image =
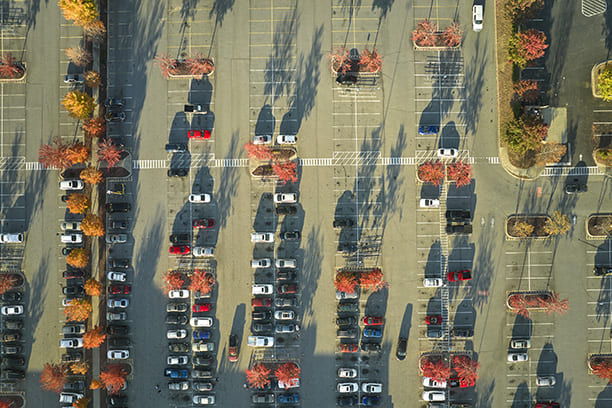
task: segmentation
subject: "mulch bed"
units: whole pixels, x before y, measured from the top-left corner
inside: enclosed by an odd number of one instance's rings
[[[275,174],[273,170],[271,165],[261,165],[257,167],[252,171],[252,175],[257,176],[270,176]]]
[[[550,235],[545,231],[544,227],[548,218],[547,216],[514,216],[507,219],[507,230],[509,235],[516,238],[522,238],[515,234],[515,225],[520,222],[525,222],[529,224],[534,226],[534,232],[529,236],[534,237],[547,237]]]
[[[593,236],[608,236],[612,235],[612,215],[596,215],[589,217],[587,225],[589,234]]]

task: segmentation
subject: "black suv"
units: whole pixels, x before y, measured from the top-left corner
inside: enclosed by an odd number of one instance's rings
[[[169,238],[171,243],[175,244],[188,243],[190,242],[190,235],[188,234],[171,234]]]
[[[182,152],[186,152],[187,150],[187,146],[186,144],[178,143],[170,143],[165,145],[165,148],[166,152],[171,153]]]
[[[23,295],[19,292],[6,292],[1,295],[1,300],[4,302],[17,302],[21,301]]]
[[[382,351],[381,346],[379,343],[367,342],[362,342],[361,345],[361,350],[364,351],[373,351],[380,352]]]
[[[354,224],[354,220],[350,218],[344,218],[342,219],[337,219],[333,221],[333,228],[337,228],[352,227]]]
[[[111,259],[109,262],[109,266],[112,268],[129,268],[130,264],[130,259],[126,258],[117,258],[115,259]]]
[[[106,205],[106,209],[109,213],[122,212],[129,212],[131,209],[131,204],[129,203],[122,202],[120,203],[107,203]]]
[[[568,194],[576,194],[586,192],[588,191],[587,185],[579,184],[567,184],[565,187],[565,193]]]
[[[272,324],[270,323],[254,323],[253,326],[253,332],[256,333],[261,333],[272,332],[274,329]]]
[[[109,325],[107,328],[107,333],[111,335],[126,335],[129,333],[129,329],[127,326],[119,325]]]
[[[109,341],[109,345],[112,347],[126,347],[130,345],[130,341],[129,338],[125,337],[111,337]]]
[[[252,312],[252,320],[270,320],[272,316],[272,315],[271,311],[264,311],[258,312],[260,311],[256,312]]]
[[[276,215],[293,215],[297,213],[297,207],[292,205],[280,205],[276,207],[275,211]]]
[[[457,222],[470,221],[471,219],[471,211],[467,210],[447,210],[445,214],[447,220]]]
[[[168,177],[186,177],[188,174],[188,169],[181,168],[175,169],[177,168],[173,169],[169,169],[167,172]]]
[[[612,266],[597,266],[593,268],[593,273],[595,276],[599,276],[612,275]]]
[[[62,362],[63,363],[67,363],[78,362],[82,360],[83,356],[82,352],[75,352],[71,353],[63,354],[61,358]]]
[[[128,222],[125,220],[112,220],[110,224],[110,228],[112,229],[123,230],[127,230],[128,228]]]
[[[469,328],[453,328],[451,334],[452,336],[457,337],[473,337],[474,333],[473,329]]]
[[[357,322],[356,318],[351,316],[347,317],[340,317],[336,319],[336,325],[339,326],[346,326],[355,325]]]

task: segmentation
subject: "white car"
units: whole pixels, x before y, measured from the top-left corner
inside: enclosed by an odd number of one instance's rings
[[[19,243],[23,242],[24,238],[24,234],[22,233],[6,233],[4,234],[0,234],[0,243]]]
[[[60,339],[60,348],[78,348],[83,347],[83,339],[81,338],[63,338],[65,339]]]
[[[481,31],[483,27],[483,6],[481,5],[473,5],[473,29],[476,33],[477,32]]]
[[[299,332],[300,328],[299,325],[291,323],[292,324],[277,324],[275,327],[275,333],[294,333]]]
[[[274,343],[274,337],[260,336],[248,336],[247,341],[247,345],[253,347],[273,347]]]
[[[128,359],[129,357],[129,351],[127,350],[109,350],[107,353],[107,358],[110,359]]]
[[[109,271],[107,275],[108,280],[110,281],[125,282],[127,279],[127,274],[123,272]]]
[[[80,231],[81,229],[81,222],[62,222],[60,225],[61,230],[65,231],[68,230],[76,230]]]
[[[204,193],[202,194],[190,194],[189,197],[189,202],[192,203],[210,203],[211,201],[211,195],[209,194]]]
[[[276,267],[279,268],[295,268],[297,267],[297,263],[296,259],[277,259],[275,262]]]
[[[188,357],[184,355],[180,355],[182,356],[168,356],[167,359],[167,364],[170,365],[187,365],[189,361]]]
[[[294,135],[279,135],[277,138],[277,143],[280,144],[296,144],[297,140],[296,136]]]
[[[530,348],[530,340],[528,339],[512,339],[510,345],[511,349],[525,349]]]
[[[168,385],[168,389],[174,391],[187,391],[189,388],[189,382],[187,381],[183,381],[181,382],[169,382]]]
[[[420,199],[420,207],[423,208],[439,208],[440,204],[440,200],[438,199],[432,199],[422,198],[424,199]]]
[[[196,395],[192,399],[194,404],[201,405],[210,405],[215,404],[215,396],[210,395],[206,396]]]
[[[273,293],[273,286],[270,284],[254,284],[256,285],[252,285],[252,294],[255,295],[268,295]]]
[[[356,383],[339,383],[337,386],[337,392],[340,393],[354,393],[358,391],[358,384]]]
[[[510,362],[515,362],[528,361],[528,357],[527,353],[508,353],[507,360]]]
[[[108,299],[107,304],[108,308],[127,308],[129,305],[129,300],[125,298],[121,299]]]
[[[271,266],[271,260],[268,258],[263,258],[261,259],[255,259],[251,260],[251,267],[254,268],[267,268]]]
[[[536,381],[537,386],[548,386],[552,387],[556,384],[556,380],[555,376],[538,376],[536,380]]]
[[[196,257],[210,257],[214,256],[215,247],[194,247],[192,251],[193,255]]]
[[[190,325],[193,327],[212,327],[214,322],[214,319],[210,317],[192,317],[190,321]]]
[[[60,392],[60,397],[59,402],[62,403],[69,404],[73,404],[80,399],[84,397],[84,394],[78,393],[62,392],[61,394]]]
[[[353,368],[339,368],[337,374],[339,378],[355,378],[357,375],[357,370]]]
[[[439,148],[437,152],[438,157],[445,158],[453,158],[458,156],[458,150],[454,148]]]
[[[127,313],[125,312],[107,312],[107,320],[110,321],[122,321],[127,320]]]
[[[262,243],[266,242],[269,243],[274,242],[274,234],[272,233],[251,233],[251,242],[256,243]]]
[[[213,352],[214,350],[214,343],[212,342],[200,342],[196,343],[192,343],[192,351],[197,352]]]
[[[83,235],[79,233],[72,233],[70,234],[63,234],[60,236],[62,244],[63,243],[82,243],[83,241]]]
[[[365,393],[375,394],[382,393],[382,384],[380,383],[363,383],[362,386],[362,391]]]
[[[253,138],[253,143],[256,144],[267,144],[271,143],[272,139],[272,136],[270,135],[255,135]]]
[[[24,310],[23,306],[19,305],[6,305],[8,306],[3,306],[0,310],[1,314],[5,316],[18,315],[22,315]]]
[[[176,330],[168,330],[167,333],[167,339],[183,339],[187,337],[187,331],[183,329],[180,329]]]
[[[422,394],[422,399],[426,401],[445,401],[446,399],[446,395],[445,391],[424,391]]]
[[[274,314],[274,318],[277,320],[292,320],[295,318],[295,314],[293,311],[289,310],[276,310]]]
[[[184,299],[189,298],[189,290],[183,289],[179,289],[181,290],[170,290],[168,293],[168,297],[171,299]]]
[[[106,237],[106,242],[109,244],[127,243],[127,234],[111,234]]]
[[[443,283],[441,278],[427,278],[423,279],[423,286],[426,287],[440,287],[444,284]]]
[[[448,386],[446,381],[442,381],[434,380],[433,378],[429,377],[423,377],[422,382],[423,386],[426,387],[431,388],[444,389]]]
[[[276,193],[274,196],[274,203],[296,203],[297,201],[297,194],[295,193]]]
[[[84,188],[84,182],[81,180],[64,180],[59,183],[59,188],[62,190],[80,190]]]

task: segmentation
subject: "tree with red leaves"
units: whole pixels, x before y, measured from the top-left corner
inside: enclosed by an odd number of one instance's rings
[[[527,80],[521,80],[513,84],[513,89],[517,96],[519,102],[527,104],[532,104],[536,102],[539,98],[539,87],[537,81]]]
[[[431,358],[427,358],[422,362],[421,369],[423,376],[431,378],[436,381],[447,381],[450,376],[450,368],[447,363],[440,359],[433,360],[433,362]]]
[[[296,168],[297,166],[295,161],[288,161],[282,162],[274,161],[272,164],[272,169],[279,179],[283,184],[287,184],[289,182],[295,183],[297,180]]]
[[[418,46],[425,47],[431,47],[436,45],[437,38],[436,33],[438,30],[437,24],[430,22],[427,18],[417,24],[417,28],[412,32],[412,36],[413,40]]]
[[[155,61],[154,65],[159,66],[161,72],[164,78],[168,78],[170,74],[175,74],[177,70],[179,64],[177,59],[172,58],[165,54],[160,54],[155,57]]]
[[[59,138],[55,138],[50,144],[42,145],[38,151],[39,156],[38,161],[46,168],[68,169],[72,164],[68,157],[67,152],[68,146],[63,144]]]
[[[375,48],[370,52],[367,47],[361,54],[359,63],[363,70],[368,72],[375,73],[380,71],[382,67],[382,60],[381,56],[377,52]]]
[[[110,364],[99,374],[99,379],[107,390],[111,395],[119,393],[126,382],[127,372],[120,364]]]
[[[423,182],[427,183],[431,183],[435,186],[441,185],[445,175],[445,167],[443,163],[438,161],[428,161],[419,166],[418,171],[418,178]]]
[[[334,52],[328,55],[331,61],[332,68],[335,72],[344,74],[352,70],[352,60],[350,57],[349,51],[344,47],[339,47],[334,49]]]
[[[104,341],[106,337],[106,335],[103,331],[102,327],[98,326],[94,326],[92,329],[83,334],[83,347],[86,349],[91,349],[99,347]]]
[[[210,74],[213,70],[214,67],[213,62],[210,58],[206,58],[203,54],[196,54],[192,57],[190,57],[185,60],[185,64],[188,68],[191,74],[192,75],[197,76],[201,78],[205,75]]]
[[[15,285],[17,282],[17,278],[11,274],[7,273],[3,273],[1,274],[0,275],[0,294],[2,294],[6,292],[11,290]]]
[[[164,287],[163,285],[164,294],[168,294],[172,290],[177,290],[181,289],[185,281],[183,276],[180,272],[176,271],[168,271],[163,275]]]
[[[446,46],[451,47],[455,47],[461,44],[463,33],[463,31],[460,26],[457,22],[453,22],[452,24],[447,27],[442,34],[442,37]]]
[[[374,269],[364,272],[362,272],[360,278],[359,283],[362,288],[371,290],[374,292],[378,291],[389,286],[389,283],[383,279],[383,272],[378,268],[372,268]]]
[[[270,384],[270,374],[271,370],[263,363],[257,363],[250,369],[245,370],[247,381],[250,387],[255,388],[263,388]]]
[[[351,293],[355,293],[359,281],[355,272],[343,270],[338,270],[335,277],[334,284],[337,290],[343,292],[353,294]]]
[[[98,144],[98,159],[106,161],[108,167],[110,168],[119,162],[121,154],[124,151],[116,145],[109,139],[105,139]]]
[[[566,313],[569,309],[568,299],[560,300],[558,293],[553,293],[551,297],[550,297],[545,300],[540,300],[540,306],[544,308],[544,310],[547,314],[556,313],[562,315]]]
[[[244,148],[246,151],[248,159],[265,160],[271,160],[273,157],[272,149],[269,146],[256,144],[252,142],[244,144]]]
[[[472,360],[472,359],[465,355],[455,356],[452,361],[452,368],[455,373],[462,383],[470,384],[467,386],[474,386],[476,381],[479,377],[478,372],[480,365],[477,361]]]
[[[448,175],[450,179],[455,181],[457,187],[465,186],[471,183],[472,177],[471,169],[471,165],[460,161],[458,161],[447,165],[447,169]]]
[[[203,294],[206,294],[211,292],[216,282],[214,276],[210,273],[199,269],[195,269],[191,277],[189,288],[192,292],[198,291]]]
[[[528,19],[535,18],[544,5],[543,0],[508,0],[504,5],[504,11],[509,20],[515,25]]]
[[[89,118],[85,120],[82,126],[83,131],[88,135],[92,137],[99,137],[105,134],[106,128],[106,123],[104,117],[100,116],[96,118]]]
[[[594,374],[603,379],[608,380],[611,385],[612,383],[612,360],[608,359],[600,359],[596,362],[591,363],[592,370],[593,374]]]
[[[527,63],[543,56],[548,45],[546,43],[546,36],[544,33],[534,29],[531,29],[513,34],[509,41],[508,46],[509,62],[516,64],[522,69],[527,65]]]
[[[39,381],[43,390],[50,391],[58,393],[62,392],[68,375],[69,374],[67,365],[60,364],[44,363],[43,370]]]
[[[15,58],[8,53],[6,53],[0,57],[0,78],[7,79],[15,79],[19,77],[23,76],[24,70],[23,65],[17,63]]]
[[[289,362],[282,365],[276,369],[274,373],[277,379],[278,380],[287,383],[295,379],[299,379],[301,371],[299,367],[293,362]]]
[[[508,304],[510,305],[512,312],[521,316],[525,318],[529,318],[529,312],[528,308],[531,306],[523,294],[512,294],[508,300]]]
[[[11,408],[9,407],[13,406],[13,401],[3,400],[5,399],[0,399],[0,408]]]

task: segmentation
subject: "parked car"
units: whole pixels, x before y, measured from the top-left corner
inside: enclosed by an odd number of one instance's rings
[[[356,303],[339,303],[337,307],[337,312],[340,313],[355,313],[359,312],[359,305]]]
[[[462,281],[471,280],[472,278],[471,271],[469,270],[460,270],[462,271],[449,272],[447,275],[447,279],[450,281]]]
[[[278,136],[277,137],[277,143],[280,144],[296,144],[297,140],[296,135],[280,135]]]
[[[277,272],[277,276],[276,277],[277,281],[291,281],[296,280],[298,274],[294,271],[286,271],[282,270]]]
[[[469,222],[471,219],[471,211],[469,210],[447,210],[445,213],[445,218],[446,218],[448,222]]]
[[[125,312],[107,312],[107,320],[112,321],[123,321],[127,320],[127,313]]]
[[[268,311],[253,311],[252,314],[252,320],[256,321],[269,320],[271,319],[272,315],[271,311],[267,310]]]
[[[296,284],[283,284],[277,287],[277,292],[279,295],[288,294],[293,294],[297,293],[298,289],[298,285]]]
[[[357,324],[357,320],[355,317],[349,316],[347,317],[340,317],[336,318],[336,325],[339,326],[352,326]]]
[[[274,203],[278,204],[285,203],[296,203],[297,201],[297,194],[295,193],[276,193],[274,196]]]
[[[60,348],[79,348],[83,347],[83,339],[81,338],[63,338],[65,339],[60,339]]]
[[[282,394],[278,395],[278,402],[281,404],[285,404],[298,403],[299,401],[299,394],[295,393],[290,393],[292,394]]]
[[[130,259],[126,258],[114,258],[109,260],[109,267],[114,268],[125,268],[123,269],[129,268],[130,264]]]
[[[2,345],[0,349],[2,355],[12,355],[19,354],[23,352],[23,347],[20,345]]]
[[[252,294],[255,295],[268,295],[273,293],[273,286],[269,284],[256,284],[252,285]]]
[[[107,333],[111,335],[126,335],[130,332],[128,326],[118,325],[109,325],[107,328]]]
[[[359,401],[357,397],[355,396],[339,396],[336,402],[338,406],[353,406],[357,405]]]
[[[297,306],[297,302],[296,298],[292,297],[277,297],[274,299],[274,303],[275,307],[279,308],[288,307],[293,307]]]
[[[189,382],[185,381],[180,381],[182,382],[169,382],[168,385],[168,389],[172,391],[185,391],[189,389]]]
[[[268,144],[272,142],[272,136],[270,135],[255,135],[253,138],[253,143],[256,144]]]
[[[353,378],[357,377],[357,370],[353,368],[339,368],[337,372],[337,376],[340,378]]]
[[[556,402],[542,402],[540,403],[536,403],[534,406],[534,408],[560,408],[560,404]]]
[[[270,298],[253,298],[252,301],[252,307],[270,307],[272,304],[272,299]]]
[[[556,383],[556,377],[554,376],[537,376],[536,381],[536,385],[539,386],[553,387]]]
[[[211,137],[211,130],[206,130],[192,129],[188,131],[188,139],[210,139]]]
[[[586,184],[579,184],[573,183],[571,184],[567,184],[564,189],[565,193],[568,194],[577,194],[585,192],[587,192],[588,188]]]
[[[367,326],[376,326],[383,325],[384,323],[384,318],[379,316],[365,316],[363,319],[363,324]]]
[[[337,347],[339,347],[339,352],[344,353],[353,353],[357,352],[359,348],[357,344],[351,343],[347,344],[341,344]]]
[[[342,328],[337,330],[337,337],[341,339],[344,338],[356,338],[358,333],[358,332],[356,328]]]
[[[208,330],[195,330],[192,332],[192,336],[194,340],[208,340],[212,338],[212,333]]]
[[[0,300],[3,302],[19,302],[22,300],[22,296],[21,292],[6,292],[1,295],[0,296]]]
[[[359,298],[359,294],[356,289],[353,293],[352,293],[336,290],[336,294],[335,296],[337,300],[352,299],[357,299]]]
[[[84,295],[83,294],[85,293],[83,286],[79,285],[74,285],[76,286],[67,286],[62,288],[62,290],[63,294],[71,297]]]
[[[190,343],[172,343],[168,345],[169,352],[178,353],[186,353],[190,351]]]
[[[127,230],[129,225],[127,220],[112,220],[110,224],[110,228],[112,229],[123,230]]]
[[[361,350],[364,351],[373,351],[380,352],[382,351],[381,346],[379,343],[369,342],[362,341],[361,344]]]
[[[466,223],[460,224],[450,224],[450,223],[446,225],[446,229],[445,229],[447,234],[471,234],[473,230],[471,225]]]
[[[438,325],[442,324],[443,319],[441,315],[427,315],[425,319],[427,325]]]
[[[171,299],[185,299],[189,298],[189,290],[185,289],[180,289],[178,290],[170,290],[168,293],[168,297]]]
[[[479,4],[474,4],[472,10],[472,15],[473,31],[478,32],[482,30],[483,26],[483,5]]]
[[[192,343],[192,351],[195,352],[213,352],[214,350],[214,343],[212,342],[205,342],[199,341],[201,342],[196,342]]]
[[[187,152],[188,148],[187,144],[181,143],[169,143],[165,145],[165,151],[168,153],[172,153]]]
[[[183,315],[170,314],[172,315],[166,315],[165,322],[167,324],[182,325],[186,325],[188,320],[187,316]]]
[[[251,396],[252,402],[252,403],[256,404],[273,403],[275,402],[274,394],[255,394]]]
[[[129,305],[129,299],[125,298],[122,298],[118,299],[108,299],[107,304],[108,308],[127,308]]]
[[[295,259],[276,259],[275,264],[277,268],[296,268],[297,266],[297,260]]]
[[[19,315],[23,314],[24,310],[23,306],[19,305],[7,305],[0,308],[0,313],[5,316],[18,315]]]
[[[60,229],[64,231],[69,230],[76,230],[80,231],[81,229],[81,222],[75,221],[65,221],[67,222],[62,222],[60,225]]]
[[[61,392],[60,395],[59,402],[62,403],[73,404],[80,399],[84,397],[84,394],[78,393],[65,392]]]
[[[108,289],[109,294],[129,294],[131,291],[131,285],[127,285],[123,284],[125,285],[110,285]]]
[[[382,393],[382,384],[380,383],[363,383],[362,386],[362,392],[372,394],[378,394]]]
[[[597,266],[593,268],[593,273],[595,276],[599,276],[612,275],[612,266]]]
[[[190,194],[188,199],[190,203],[210,203],[211,201],[211,195],[206,193],[202,193],[198,194]]]
[[[440,200],[438,199],[434,199],[422,198],[419,203],[421,208],[439,208],[440,204]]]
[[[107,274],[107,278],[109,281],[124,282],[127,280],[127,274],[124,272],[109,271]]]
[[[60,237],[60,241],[63,243],[67,243],[78,244],[83,242],[83,235],[80,233],[69,233],[65,234],[61,234]]]
[[[369,338],[381,338],[382,336],[382,330],[378,328],[368,327],[363,330],[363,333],[364,337]]]
[[[127,118],[125,112],[121,111],[117,111],[111,110],[113,111],[107,111],[105,114],[105,119],[110,122],[116,122],[123,121]]]
[[[273,347],[274,345],[274,337],[262,336],[248,336],[247,341],[247,345],[253,347]]]
[[[451,335],[454,337],[464,337],[466,338],[473,337],[474,333],[473,329],[468,327],[456,327],[451,330]]]
[[[70,381],[70,380],[64,384],[64,391],[80,391],[84,390],[85,386],[85,385],[84,381],[78,380]]]
[[[423,377],[422,381],[422,385],[427,388],[446,389],[447,385],[447,382],[445,381],[436,380],[430,377]]]
[[[278,310],[274,312],[274,318],[277,320],[291,320],[295,319],[295,313],[291,310]]]
[[[171,330],[167,330],[167,339],[183,339],[187,337],[187,331],[183,329],[175,329]]]
[[[271,266],[271,260],[268,258],[262,258],[260,259],[252,259],[251,262],[251,267],[254,268],[267,268]]]
[[[84,277],[84,272],[81,270],[67,270],[62,273],[62,278],[67,279],[79,279]]]
[[[426,337],[429,338],[441,338],[443,337],[443,333],[441,329],[440,328],[436,328],[428,327],[426,331]]]
[[[270,323],[253,323],[252,328],[253,333],[258,334],[265,333],[269,333],[273,331],[274,331],[274,326]]]
[[[438,278],[426,278],[424,279],[423,280],[423,286],[426,287],[440,287],[444,284],[443,283],[442,279]]]
[[[23,328],[23,322],[20,320],[15,320],[5,319],[3,323],[3,327],[4,329],[13,330],[19,330]]]
[[[129,357],[129,351],[127,350],[108,350],[107,354],[107,358],[110,359],[128,359]]]
[[[275,328],[275,332],[278,333],[294,333],[298,332],[300,328],[299,325],[291,323],[292,324],[277,324]]]
[[[121,202],[119,203],[108,203],[106,204],[106,208],[107,212],[111,213],[122,212],[129,212],[131,209],[131,203]]]
[[[193,250],[193,256],[198,257],[210,257],[214,256],[215,251],[215,247],[194,247]]]
[[[22,233],[2,233],[4,234],[0,234],[0,243],[22,243],[24,239],[24,234]]]
[[[186,233],[177,233],[175,234],[171,234],[169,237],[170,242],[174,244],[179,244],[188,243],[192,240],[190,234]]]
[[[81,180],[64,180],[60,181],[59,186],[60,190],[69,191],[82,190],[84,187],[84,182]]]
[[[517,362],[528,361],[528,357],[527,353],[516,353],[512,352],[514,353],[508,353],[507,360],[510,362]]]
[[[214,362],[214,358],[209,355],[205,355],[207,356],[195,356],[193,359],[193,364],[197,366],[208,367],[212,366]]]
[[[189,372],[187,369],[167,368],[164,371],[164,376],[166,376],[172,378],[176,378],[185,379],[189,377]]]
[[[167,171],[167,176],[170,177],[186,177],[188,174],[189,170],[184,168],[172,168]]]
[[[188,356],[184,355],[180,355],[182,356],[168,356],[167,359],[167,364],[170,365],[178,365],[183,366],[188,364],[189,360]]]
[[[80,74],[66,74],[64,77],[64,83],[73,84],[83,84],[84,82],[84,76]]]
[[[280,234],[280,238],[283,240],[292,241],[299,241],[301,236],[300,232],[298,231],[286,231]]]
[[[274,234],[272,233],[267,232],[263,233],[259,233],[255,232],[256,233],[251,233],[251,242],[256,243],[267,243],[274,242]]]
[[[404,337],[399,337],[398,342],[398,344],[396,350],[396,358],[401,361],[405,359],[406,357],[407,339]]]
[[[454,158],[458,156],[458,150],[454,148],[441,148],[437,150],[438,157],[445,158]]]
[[[380,397],[376,396],[363,396],[362,399],[362,404],[365,406],[376,406],[380,405]]]
[[[351,218],[342,218],[340,219],[335,219],[333,222],[333,228],[343,228],[352,227],[355,223],[353,219]]]
[[[214,323],[214,319],[211,317],[192,317],[190,320],[190,325],[193,327],[212,327]]]
[[[169,248],[169,253],[172,254],[184,255],[189,254],[191,250],[189,245],[174,245]]]
[[[194,382],[192,385],[192,389],[195,391],[203,392],[204,391],[211,391],[215,388],[214,387],[213,383],[209,382]]]
[[[192,378],[210,379],[213,375],[212,370],[193,370],[192,374]]]
[[[236,362],[238,359],[239,353],[239,349],[238,336],[233,334],[229,336],[228,353],[228,358],[230,362]]]
[[[418,131],[419,135],[435,135],[439,133],[439,126],[433,125],[426,125],[424,126],[419,126],[419,127]]]
[[[427,391],[427,390],[422,393],[422,399],[426,401],[445,401],[446,399],[446,395],[445,391]]]
[[[292,205],[278,205],[275,210],[275,214],[278,215],[293,215],[297,213],[297,207]]]
[[[4,343],[7,342],[13,342],[21,340],[21,334],[18,332],[12,332],[10,333],[5,333],[1,335],[0,336],[0,341]]]
[[[74,335],[81,334],[85,333],[86,328],[84,324],[67,324],[69,325],[65,325],[62,329],[62,334],[67,335]]]
[[[210,303],[194,303],[192,307],[192,311],[195,313],[207,312],[211,311],[212,307],[212,304]]]
[[[529,349],[531,344],[529,339],[512,339],[510,343],[511,350],[512,349]]]
[[[202,229],[209,229],[214,227],[214,220],[209,218],[206,218],[202,219],[198,219],[193,221],[192,224],[193,228]]]

